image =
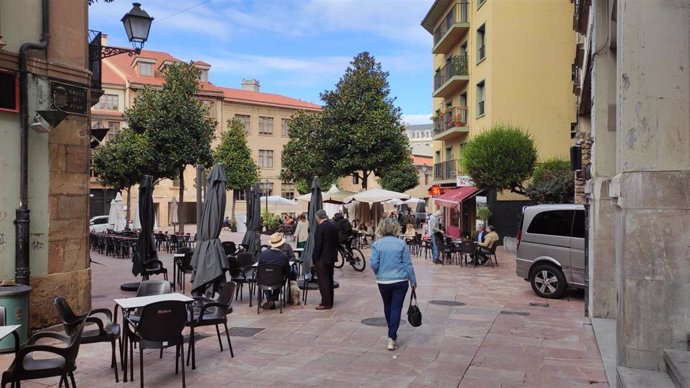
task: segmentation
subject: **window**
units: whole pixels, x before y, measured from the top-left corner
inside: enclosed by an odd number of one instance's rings
[[[285,181],[283,181],[281,185],[281,195],[282,197],[290,200],[294,200],[295,196],[295,187],[293,182]]]
[[[96,109],[103,110],[118,110],[119,103],[119,99],[118,95],[112,94],[105,94],[100,97],[99,101],[96,106]]]
[[[288,119],[283,118],[282,120],[281,118],[281,128],[282,136],[284,137],[288,137],[289,135],[289,126],[290,120]]]
[[[109,140],[115,137],[119,132],[120,126],[120,122],[114,121],[110,121],[108,127],[109,129],[106,136],[106,139]]]
[[[359,176],[357,174],[353,174],[352,177],[352,183],[356,185],[360,183],[359,180]]]
[[[427,138],[431,137],[431,132],[430,130],[426,130],[425,133],[425,137]]]
[[[235,117],[236,118],[241,121],[247,134],[250,132],[250,116],[248,115],[244,115],[236,114]]]
[[[586,232],[585,223],[585,214],[584,210],[576,210],[575,215],[572,233],[572,237],[579,238],[585,238],[585,230]]]
[[[528,228],[527,233],[561,236],[569,237],[572,229],[574,210],[554,210],[552,211],[545,211],[538,214],[534,217]],[[581,224],[584,225],[584,220]]]
[[[139,74],[142,76],[154,76],[153,65],[153,63],[141,62],[140,62],[138,66],[139,68]]]
[[[486,50],[485,46],[486,42],[485,37],[485,25],[482,25],[477,31],[477,46],[478,50],[477,55],[477,63],[481,62],[485,58]]]
[[[487,1],[485,0],[478,0],[477,3],[477,9],[478,9]]]
[[[4,71],[0,71],[0,111],[5,111],[18,112],[19,108],[19,96],[18,77],[16,73],[13,73]]]
[[[261,116],[259,118],[259,134],[266,135],[272,135],[273,133],[273,117],[269,117]]]
[[[259,150],[259,167],[264,169],[273,168],[273,150]]]
[[[485,115],[485,84],[483,80],[482,82],[478,83],[476,92],[477,96],[477,117],[481,117],[481,116]]]
[[[233,190],[234,199],[237,201],[244,201],[246,200],[245,191],[243,190]]]

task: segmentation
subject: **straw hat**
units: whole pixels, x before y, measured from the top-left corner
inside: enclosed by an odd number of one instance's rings
[[[287,241],[285,241],[283,233],[278,232],[271,235],[270,244],[272,248],[277,248],[283,245]]]

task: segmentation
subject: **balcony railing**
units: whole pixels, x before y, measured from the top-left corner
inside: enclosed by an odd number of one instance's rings
[[[453,107],[441,116],[433,119],[434,125],[434,135],[440,134],[450,129],[457,127],[467,127],[467,107]]]
[[[454,160],[450,160],[443,162],[434,164],[434,180],[443,180],[456,179],[457,171],[457,160],[453,159]]]
[[[465,55],[452,56],[443,67],[436,71],[434,78],[434,90],[438,89],[454,76],[467,76],[468,74],[467,56]]]
[[[452,8],[438,28],[434,32],[434,46],[438,43],[453,26],[454,24],[459,23],[468,23],[468,2],[462,2],[460,3],[456,3]]]

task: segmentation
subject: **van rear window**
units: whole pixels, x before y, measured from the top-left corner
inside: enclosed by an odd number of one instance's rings
[[[573,220],[574,210],[553,210],[551,211],[545,211],[538,214],[534,217],[528,228],[527,233],[534,234],[538,234],[562,236],[570,237]]]

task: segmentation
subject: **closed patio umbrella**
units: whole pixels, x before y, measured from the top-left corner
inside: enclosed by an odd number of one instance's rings
[[[153,180],[151,176],[145,175],[139,188],[138,199],[138,209],[140,217],[141,229],[136,246],[137,254],[133,254],[133,260],[132,272],[135,277],[142,273],[146,262],[152,259],[157,259],[157,253],[153,236],[153,229],[155,216],[154,211],[154,207],[152,195],[153,191]]]
[[[178,204],[177,199],[173,197],[169,204],[168,211],[168,223],[174,226],[173,231],[174,233],[175,231],[175,226],[179,223],[178,216]]]
[[[260,239],[261,229],[261,204],[259,200],[260,196],[260,190],[259,185],[257,182],[251,190],[247,190],[247,230],[242,240],[242,244],[247,246],[247,252],[251,253],[257,256],[260,252],[261,243]]]
[[[208,179],[209,184],[199,227],[197,231],[198,240],[193,255],[191,263],[193,268],[192,279],[193,286],[192,293],[196,295],[203,295],[207,289],[214,292],[217,284],[224,279],[224,271],[226,256],[219,237],[223,222],[226,203],[225,174],[221,164],[215,164]]]
[[[304,251],[301,257],[303,262],[302,269],[305,276],[310,273],[310,269],[313,264],[312,260],[312,256],[315,244],[314,237],[317,225],[315,213],[323,207],[322,196],[319,178],[314,176],[311,187],[311,196],[308,209],[309,232],[308,239],[305,245]]]

